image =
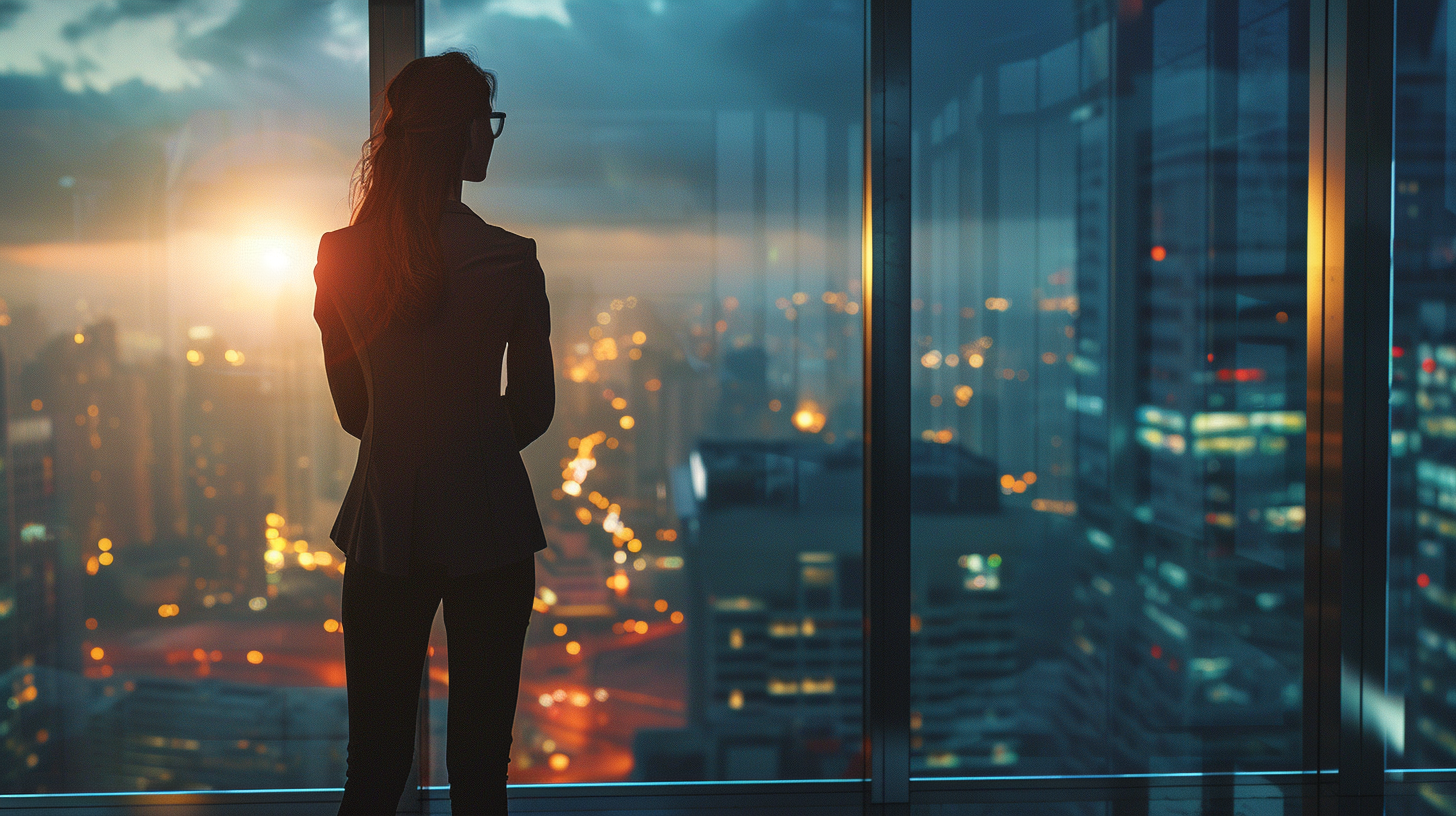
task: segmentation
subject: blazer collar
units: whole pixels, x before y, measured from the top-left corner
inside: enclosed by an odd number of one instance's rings
[[[459,200],[447,199],[444,203],[442,210],[474,215],[473,210]]]

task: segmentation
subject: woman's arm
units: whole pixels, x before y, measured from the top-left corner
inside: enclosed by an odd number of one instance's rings
[[[520,294],[507,347],[507,384],[505,398],[515,440],[519,449],[523,449],[545,432],[553,419],[555,395],[554,383],[555,373],[549,339],[550,327],[549,303],[546,295],[544,274],[535,255],[535,244],[532,240],[529,251],[531,255],[526,278],[518,290]]]
[[[315,269],[316,293],[314,316],[321,331],[327,378],[336,411],[343,429],[357,438],[362,438],[368,411],[367,390],[363,372],[342,318],[328,291],[322,271],[326,265],[327,246],[330,242],[327,233],[320,242],[318,264]]]

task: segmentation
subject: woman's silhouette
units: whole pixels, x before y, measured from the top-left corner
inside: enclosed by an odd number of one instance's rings
[[[496,79],[462,53],[414,59],[385,90],[385,110],[364,149],[355,182],[352,225],[324,235],[319,248],[315,318],[321,328],[329,386],[342,427],[361,440],[356,468],[331,536],[347,557],[342,596],[349,721],[348,776],[340,813],[394,813],[411,766],[421,678],[433,616],[443,600],[448,640],[450,691],[446,759],[454,814],[505,813],[507,767],[524,640],[535,588],[534,553],[546,545],[520,450],[544,432],[554,413],[554,371],[549,343],[549,307],[533,241],[486,224],[460,201],[462,180],[482,181],[505,115],[492,110]],[[501,394],[502,355],[506,358],[507,390]]]

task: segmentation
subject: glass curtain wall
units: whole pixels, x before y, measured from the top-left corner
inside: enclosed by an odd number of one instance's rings
[[[912,778],[1299,770],[1302,766],[1305,476],[1305,214],[1307,193],[1309,24],[1307,4],[1277,0],[975,4],[919,0],[914,4],[912,358],[913,578]]]
[[[1456,42],[1456,23],[1447,0],[1401,0],[1396,7],[1394,155],[1390,417],[1390,532],[1388,574],[1389,629],[1387,681],[1386,766],[1392,770],[1456,769],[1456,656],[1456,598],[1453,594],[1453,544],[1456,540],[1456,416],[1452,403],[1456,371],[1456,289],[1451,272],[1456,268],[1456,158],[1452,140],[1456,133],[1456,70],[1451,48]],[[1456,815],[1456,798],[1450,785],[1420,784],[1395,813]]]
[[[466,186],[465,201],[487,221],[536,239],[552,305],[558,398],[553,427],[525,453],[551,546],[539,555],[537,608],[528,635],[510,778],[516,783],[811,779],[861,777],[862,426],[861,236],[864,10],[861,2],[785,6],[773,0],[738,3],[494,3],[433,1],[425,3],[425,52],[466,49],[500,77],[497,108],[509,114],[486,183]],[[448,685],[446,643],[437,627],[430,686],[430,757],[442,756]],[[444,763],[434,761],[424,778],[444,785]]]
[[[0,335],[6,420],[0,558],[0,669],[7,706],[0,710],[0,793],[334,787],[343,780],[346,725],[338,599],[342,564],[327,535],[354,460],[353,444],[333,416],[311,313],[313,260],[319,234],[348,222],[347,187],[368,122],[367,2],[130,4],[79,2],[0,3]]]
[[[1009,5],[919,0],[914,5],[912,404],[912,777],[924,779],[1238,771],[1273,774],[1302,768],[1305,704],[1305,292],[1310,13],[1306,0],[1047,0]],[[316,236],[347,221],[347,184],[368,120],[368,2],[140,4],[63,0],[0,6],[0,355],[5,412],[0,533],[1,793],[335,787],[343,780],[345,727],[338,588],[345,565],[326,539],[356,451],[333,417],[310,313]],[[426,2],[426,52],[465,47],[502,78],[498,107],[511,114],[488,181],[465,194],[484,219],[537,239],[552,299],[559,400],[554,428],[526,453],[552,546],[541,555],[511,775],[516,783],[862,778],[861,713],[863,4]],[[1450,400],[1456,357],[1446,279],[1453,262],[1448,134],[1456,124],[1450,0],[1397,3],[1387,696],[1372,703],[1391,770],[1456,769],[1448,664],[1456,650],[1445,546],[1456,528]],[[442,785],[448,644],[437,636],[429,675],[424,783]],[[1456,813],[1449,789],[1426,786],[1391,812]]]

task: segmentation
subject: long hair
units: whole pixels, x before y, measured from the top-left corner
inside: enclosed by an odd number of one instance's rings
[[[470,142],[472,120],[491,111],[496,87],[495,75],[478,67],[468,55],[457,51],[439,55],[415,59],[406,65],[389,84],[384,94],[383,111],[364,146],[351,187],[352,222],[364,228],[375,263],[374,276],[369,282],[369,322],[378,329],[396,320],[414,322],[429,318],[443,295],[446,272],[437,238],[442,206],[461,182],[461,165]]]

